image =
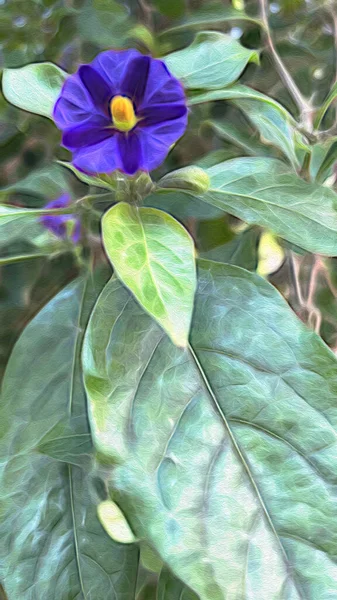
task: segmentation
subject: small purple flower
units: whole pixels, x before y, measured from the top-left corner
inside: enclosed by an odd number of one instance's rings
[[[171,75],[163,62],[141,54],[135,50],[101,52],[90,65],[82,65],[76,73],[67,78],[54,108],[54,119],[58,128],[63,131],[62,144],[73,153],[73,163],[75,167],[90,174],[111,172],[118,169],[130,175],[139,170],[150,171],[161,165],[168,153],[170,148],[183,134],[187,125],[187,110],[184,90],[179,81]]]
[[[71,214],[56,214],[52,215],[44,215],[40,218],[40,222],[57,236],[66,239],[67,237],[67,222],[71,221],[75,221],[75,222],[71,238],[75,244],[79,241],[81,232],[81,226],[79,218]],[[71,200],[69,194],[63,194],[63,195],[47,204],[44,208],[49,209],[65,208],[70,204]]]

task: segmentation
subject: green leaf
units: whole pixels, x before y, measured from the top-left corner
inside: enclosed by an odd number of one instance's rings
[[[164,61],[171,72],[174,76],[181,80],[186,88],[204,88],[208,89],[219,88],[227,86],[236,81],[249,62],[258,62],[258,52],[245,48],[228,35],[216,32],[199,32],[190,46],[182,50],[173,53],[165,57]]]
[[[191,15],[175,25],[161,32],[160,35],[172,34],[172,33],[192,28],[220,25],[228,21],[245,21],[262,26],[264,25],[260,20],[247,14],[243,11],[237,10],[229,6],[220,5],[213,9],[208,7],[208,6],[195,11]]]
[[[4,205],[0,205],[0,265],[28,259],[46,257],[47,255],[63,251],[69,251],[70,247],[70,242],[57,237],[43,227],[38,218],[39,216],[47,212],[54,213],[58,211],[46,211],[42,209],[30,209],[20,208]]]
[[[244,112],[245,116],[249,119],[259,132],[262,139],[266,144],[271,144],[282,151],[282,152],[295,167],[298,167],[299,163],[296,153],[296,147],[306,148],[306,144],[296,129],[296,122],[287,110],[280,104],[271,98],[246,86],[240,85],[235,85],[227,89],[195,94],[191,95],[188,103],[192,105],[210,101],[229,100],[237,107]]]
[[[251,227],[234,236],[226,242],[211,248],[205,250],[203,249],[200,251],[199,256],[206,259],[219,262],[232,264],[246,269],[251,271],[255,271],[257,267],[257,257],[258,243],[260,235],[259,229],[255,227]]]
[[[196,281],[193,241],[185,229],[171,216],[161,211],[150,208],[137,208],[124,203],[119,203],[108,210],[103,217],[102,224],[103,243],[108,256],[118,276],[132,292],[143,307],[163,328],[177,345],[186,347],[190,325]]]
[[[67,75],[68,74],[52,63],[40,63],[30,64],[20,68],[12,69],[5,69],[3,73],[3,94],[8,101],[19,108],[37,114],[52,118],[53,109]]]
[[[310,172],[310,176],[319,183],[323,183],[326,179],[334,174],[334,167],[337,156],[337,136],[332,136],[325,141],[314,144],[311,149]]]
[[[64,170],[57,165],[52,164],[40,169],[32,170],[27,176],[5,187],[0,190],[0,195],[5,198],[12,193],[18,193],[37,198],[44,198],[53,199],[69,191],[69,185]]]
[[[90,490],[92,476],[90,472],[91,440],[88,429],[85,397],[80,369],[79,356],[83,329],[94,298],[101,286],[96,279],[91,283],[80,279],[61,291],[36,317],[26,328],[17,343],[8,364],[4,380],[0,408],[0,514],[0,576],[9,600],[57,599],[62,600],[91,598],[106,600],[111,593],[117,597],[133,597],[137,567],[137,550],[116,545],[105,533],[97,518],[94,490]],[[84,462],[85,470],[77,466]]]
[[[250,224],[259,225],[271,230],[276,234],[294,244],[311,252],[333,256],[337,255],[337,196],[335,192],[324,186],[314,183],[308,183],[289,170],[287,166],[278,159],[255,158],[238,158],[221,163],[206,170],[210,178],[210,189],[199,198],[205,202],[237,217]]]
[[[84,377],[90,404],[91,425],[96,446],[115,463],[110,482],[115,497],[138,537],[145,537],[157,551],[170,569],[203,600],[243,600],[316,600],[337,594],[337,524],[336,520],[337,484],[337,363],[336,358],[323,342],[298,319],[278,292],[262,278],[237,267],[202,261],[199,266],[199,283],[191,335],[191,347],[184,350],[175,347],[154,322],[140,308],[117,280],[111,280],[102,293],[91,316],[83,351]]]
[[[296,154],[296,141],[298,144],[301,140],[293,124],[293,120],[289,115],[289,119],[285,116],[283,111],[269,103],[263,102],[259,100],[243,99],[241,100],[233,100],[234,104],[245,113],[246,117],[250,120],[260,133],[261,138],[265,143],[270,144],[281,150],[285,157],[293,164],[295,168],[299,168],[299,161]],[[301,146],[306,146],[301,141]]]
[[[244,99],[257,100],[266,103],[283,113],[284,117],[294,124],[296,123],[293,118],[283,106],[272,98],[254,89],[244,85],[236,84],[226,88],[207,91],[206,92],[200,91],[191,91],[188,98],[189,105],[195,105],[206,102],[224,100],[246,100]]]
[[[202,126],[211,127],[218,136],[231,144],[233,144],[242,150],[244,155],[261,156],[270,156],[271,152],[270,147],[266,147],[258,138],[257,133],[253,131],[249,126],[238,126],[238,124],[227,119],[211,119],[204,122]]]

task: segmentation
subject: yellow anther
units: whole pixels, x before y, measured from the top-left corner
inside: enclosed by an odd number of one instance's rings
[[[135,126],[137,122],[137,118],[134,111],[133,103],[129,98],[121,96],[116,96],[111,99],[110,106],[111,114],[114,126],[118,129],[122,131],[129,131]]]

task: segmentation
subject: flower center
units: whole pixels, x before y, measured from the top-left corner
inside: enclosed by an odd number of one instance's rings
[[[137,118],[134,111],[134,107],[132,102],[129,98],[118,95],[113,97],[110,103],[110,107],[112,119],[114,126],[118,129],[122,131],[129,131],[135,126],[137,122]]]

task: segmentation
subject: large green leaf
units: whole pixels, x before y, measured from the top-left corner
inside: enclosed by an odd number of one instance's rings
[[[137,550],[118,546],[106,535],[96,516],[96,505],[98,501],[90,488],[91,442],[87,421],[85,399],[78,359],[83,329],[96,284],[80,279],[65,289],[48,304],[27,327],[16,344],[5,374],[0,412],[0,452],[1,456],[0,481],[0,550],[1,578],[9,600],[57,599],[62,600],[105,600],[109,597],[131,599],[134,593]]]
[[[161,211],[150,208],[138,208],[125,203],[118,203],[106,212],[102,221],[102,232],[104,245],[108,256],[118,276],[133,293],[142,306],[156,319],[177,345],[186,347],[191,320],[196,281],[193,240],[182,226],[171,216]]]
[[[250,224],[261,225],[273,231],[283,238],[311,252],[327,255],[337,255],[337,194],[330,189],[316,183],[308,183],[289,170],[287,166],[278,159],[254,158],[238,158],[221,163],[206,170],[210,178],[210,189],[200,197],[206,203],[234,215]],[[159,205],[161,192],[157,189],[157,196],[152,197],[152,203],[156,206],[155,197]]]
[[[53,107],[59,95],[67,74],[51,62],[31,64],[17,69],[5,69],[3,75],[3,93],[6,99],[14,105],[24,110],[37,114],[52,118]]]
[[[240,268],[202,261],[199,270],[199,284],[191,334],[191,348],[183,350],[175,347],[152,320],[143,312],[117,280],[111,280],[102,293],[90,320],[83,351],[85,382],[90,404],[90,415],[94,444],[116,464],[111,476],[111,493],[123,510],[137,536],[147,538],[175,574],[205,600],[301,600],[319,600],[337,595],[337,523],[336,519],[337,485],[337,363],[336,358],[319,337],[298,320],[279,293],[263,279]]]
[[[256,51],[245,48],[240,44],[228,35],[216,32],[206,32],[198,33],[191,45],[184,49],[173,53],[165,57],[164,61],[173,75],[180,79],[186,88],[203,88],[212,89],[227,86],[236,81],[249,62],[258,62],[258,55]]]

